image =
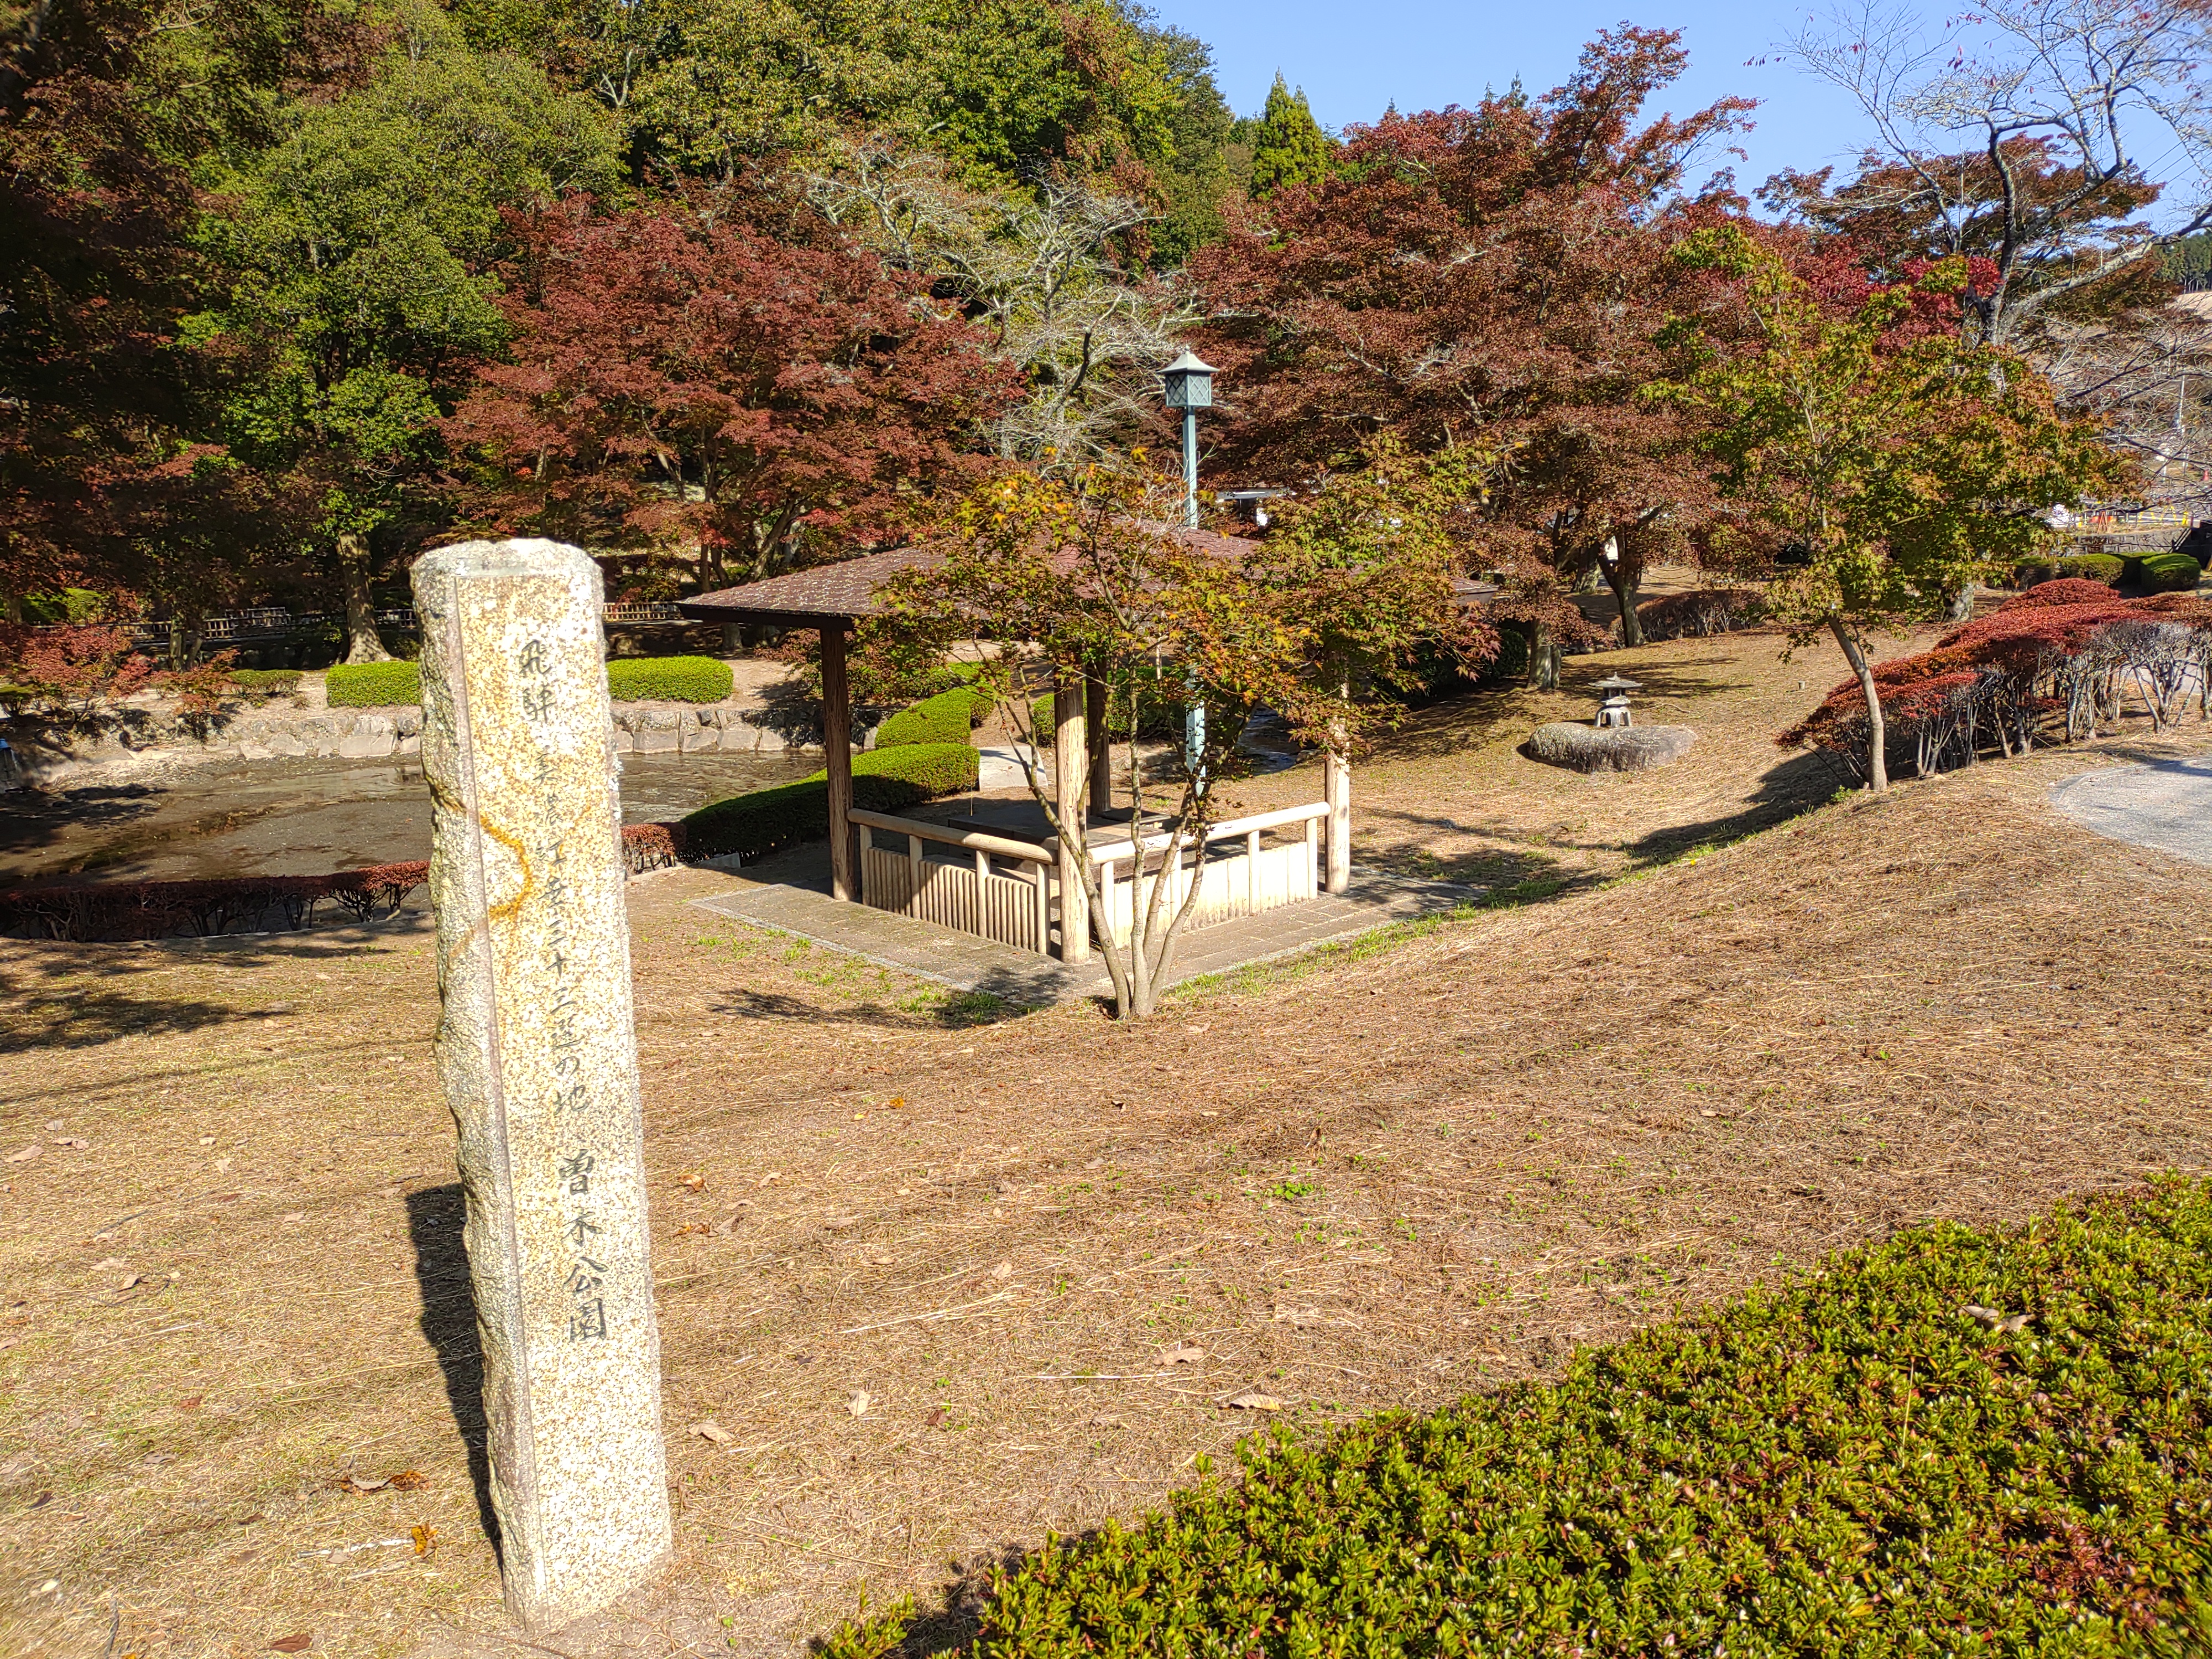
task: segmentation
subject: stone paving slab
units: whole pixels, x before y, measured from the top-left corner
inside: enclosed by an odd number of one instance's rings
[[[2198,864],[2212,865],[2212,759],[2164,760],[2085,773],[2055,787],[2051,793],[2053,806],[2083,827],[2104,836],[2168,853]]]
[[[985,993],[1018,1005],[1037,1006],[1081,997],[1110,995],[1110,980],[1101,961],[1072,966],[903,916],[833,899],[828,894],[826,850],[802,848],[738,873],[732,891],[692,902],[698,907],[750,925],[799,937],[963,991]],[[1348,891],[1184,933],[1179,940],[1171,984],[1245,967],[1364,933],[1389,923],[1443,912],[1480,899],[1482,890],[1448,883],[1413,880],[1356,866]]]

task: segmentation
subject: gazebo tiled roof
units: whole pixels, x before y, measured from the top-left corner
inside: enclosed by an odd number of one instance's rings
[[[877,608],[874,589],[897,572],[933,562],[939,556],[926,547],[908,547],[793,572],[679,602],[678,610],[693,620],[794,628],[815,628],[873,615]]]
[[[908,568],[924,568],[943,556],[933,547],[921,544],[865,556],[773,577],[679,602],[679,611],[696,621],[790,628],[820,628],[841,621],[852,622],[877,613],[875,590],[893,575]],[[1249,543],[1210,532],[1159,526],[1196,550],[1229,556],[1249,550]]]

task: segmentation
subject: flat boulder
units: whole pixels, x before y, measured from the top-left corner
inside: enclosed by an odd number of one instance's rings
[[[1687,752],[1696,736],[1692,727],[1669,726],[1600,728],[1577,722],[1556,722],[1539,727],[1529,740],[1526,752],[1539,761],[1585,772],[1606,770],[1638,771],[1672,763]]]

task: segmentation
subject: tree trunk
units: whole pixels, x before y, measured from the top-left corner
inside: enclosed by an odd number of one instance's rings
[[[1528,684],[1540,690],[1554,690],[1558,689],[1562,654],[1549,629],[1540,623],[1529,623],[1528,636]]]
[[[1646,642],[1637,612],[1638,585],[1624,562],[1601,562],[1607,580],[1613,593],[1619,608],[1622,645],[1626,647],[1639,647]]]
[[[345,617],[346,653],[344,660],[349,664],[389,661],[392,659],[382,644],[375,626],[374,600],[371,587],[371,562],[366,543],[360,535],[347,532],[337,536],[337,550],[343,586]]]
[[[1888,785],[1886,766],[1886,726],[1877,685],[1864,653],[1839,615],[1832,611],[1826,620],[1861,687],[1867,706],[1869,726],[1868,780],[1871,793],[1886,793]]]

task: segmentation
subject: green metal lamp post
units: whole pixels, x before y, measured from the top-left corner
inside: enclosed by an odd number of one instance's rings
[[[1199,526],[1197,437],[1196,410],[1212,407],[1211,380],[1215,371],[1187,349],[1162,372],[1165,406],[1182,412],[1182,453],[1185,489],[1184,519],[1187,528]]]

